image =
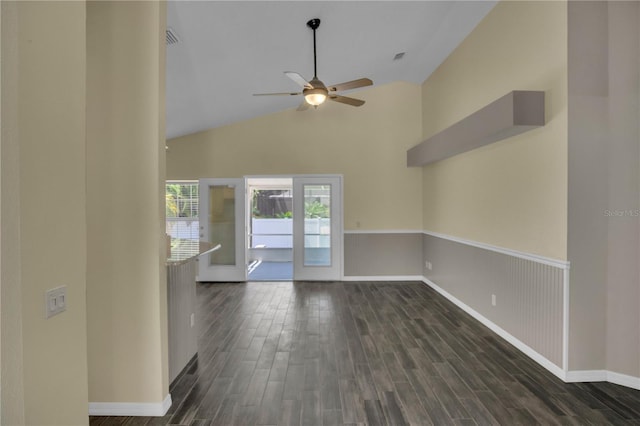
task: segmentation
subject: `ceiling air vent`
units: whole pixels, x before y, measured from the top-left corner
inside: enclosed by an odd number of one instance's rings
[[[179,43],[179,39],[175,32],[170,28],[166,28],[166,45],[174,45]]]

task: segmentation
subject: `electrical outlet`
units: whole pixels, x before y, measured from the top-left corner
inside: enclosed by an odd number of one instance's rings
[[[425,261],[425,266],[428,270],[432,270],[432,266],[431,262],[427,261]]]
[[[492,306],[496,306],[496,295],[494,294],[491,295],[491,300]]]
[[[60,313],[65,311],[67,305],[66,290],[66,286],[62,286],[46,291],[45,296],[45,317],[49,318]]]

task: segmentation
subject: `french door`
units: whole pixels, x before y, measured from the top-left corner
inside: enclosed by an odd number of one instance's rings
[[[338,176],[316,176],[312,177],[293,177],[293,202],[294,280],[340,280],[342,275],[342,243],[343,239],[342,218],[342,179]]]
[[[340,280],[342,276],[342,246],[343,242],[342,205],[342,177],[333,176],[293,176],[293,262],[294,280],[312,280],[327,281]],[[232,179],[215,179],[199,179],[199,207],[200,239],[214,245],[221,244],[220,249],[200,257],[198,271],[198,280],[202,282],[238,282],[247,280],[247,251],[248,241],[247,224],[249,220],[247,212],[246,178]]]
[[[220,244],[220,249],[200,257],[198,270],[199,274],[198,280],[202,282],[213,281],[236,282],[246,281],[247,275],[246,248],[246,210],[245,179],[199,179],[199,211],[200,239],[215,245]]]

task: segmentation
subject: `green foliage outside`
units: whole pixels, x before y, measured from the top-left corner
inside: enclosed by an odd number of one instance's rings
[[[305,218],[329,218],[330,214],[329,207],[325,205],[318,201],[314,201],[310,203],[305,203]]]
[[[292,217],[292,212],[290,211],[282,212],[274,214],[276,215],[271,215],[260,212],[257,208],[253,208],[253,212],[252,217],[258,219],[270,219],[274,218],[281,219],[291,219]]]
[[[198,217],[198,184],[181,184],[174,183],[166,185],[166,217]],[[305,202],[305,218],[330,218],[330,208],[319,201]],[[253,195],[252,206],[253,204],[253,217],[289,219],[292,218],[292,212],[288,211],[277,213],[272,216],[259,211],[256,205],[257,196],[260,191],[256,191]]]
[[[198,217],[198,184],[167,184],[165,196],[166,198],[166,217]]]

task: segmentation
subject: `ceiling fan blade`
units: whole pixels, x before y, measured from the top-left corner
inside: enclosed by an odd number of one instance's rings
[[[371,79],[365,78],[354,80],[346,82],[328,86],[327,88],[330,92],[348,90],[372,85],[373,83]]]
[[[328,99],[333,101],[342,103],[357,107],[362,106],[365,102],[365,101],[358,99],[337,95],[329,95]]]
[[[298,107],[296,110],[297,111],[303,111],[308,110],[310,105],[305,101],[303,101]]]
[[[286,71],[285,74],[288,77],[302,87],[305,87],[312,88],[312,87],[300,74],[296,72]]]
[[[303,93],[299,92],[282,92],[278,93],[265,93],[253,94],[253,96],[293,96],[300,95]]]

